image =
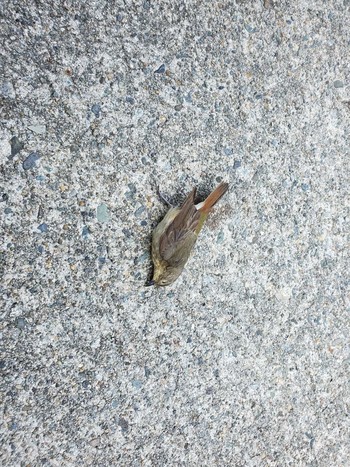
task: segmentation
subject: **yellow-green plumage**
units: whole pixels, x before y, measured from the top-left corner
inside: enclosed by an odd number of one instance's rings
[[[170,285],[179,277],[189,257],[194,244],[211,208],[223,195],[228,190],[228,183],[221,183],[208,197],[204,202],[196,206],[194,202],[196,192],[196,188],[189,194],[181,208],[171,208],[163,219],[154,230],[152,241],[152,258],[154,265],[154,273],[152,283],[162,286]]]

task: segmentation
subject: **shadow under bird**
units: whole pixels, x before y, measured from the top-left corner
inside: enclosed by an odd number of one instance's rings
[[[202,227],[208,215],[212,208],[228,189],[228,183],[222,182],[205,200],[195,205],[196,187],[190,192],[181,208],[177,207],[172,207],[154,230],[152,240],[152,258],[154,265],[154,270],[153,279],[145,284],[148,285],[166,286],[172,284],[181,274],[188,259]]]

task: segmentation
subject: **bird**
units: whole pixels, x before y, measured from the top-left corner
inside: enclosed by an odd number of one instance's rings
[[[188,194],[181,208],[177,207],[171,207],[163,219],[153,231],[152,240],[152,259],[154,267],[153,278],[146,283],[147,286],[168,286],[175,282],[181,274],[185,266],[199,234],[209,214],[213,207],[226,192],[229,186],[227,182],[221,182],[209,195],[205,200],[195,205],[195,200],[197,189],[195,188]]]

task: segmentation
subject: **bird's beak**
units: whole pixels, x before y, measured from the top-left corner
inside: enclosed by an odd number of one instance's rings
[[[150,280],[146,282],[145,286],[151,286],[155,285],[155,281],[154,280]]]

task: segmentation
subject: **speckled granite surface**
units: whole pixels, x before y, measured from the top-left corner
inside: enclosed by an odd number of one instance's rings
[[[278,1],[92,2],[3,1],[1,5],[2,62],[1,101],[1,301],[1,465],[6,466],[297,466],[344,466],[350,464],[349,379],[350,374],[349,267],[349,98],[350,10],[349,1]],[[230,183],[230,190],[208,221],[184,274],[171,288],[157,289],[143,287],[151,271],[149,249],[151,230],[167,210],[157,196],[157,189],[178,203],[194,185],[204,195],[223,178]]]

